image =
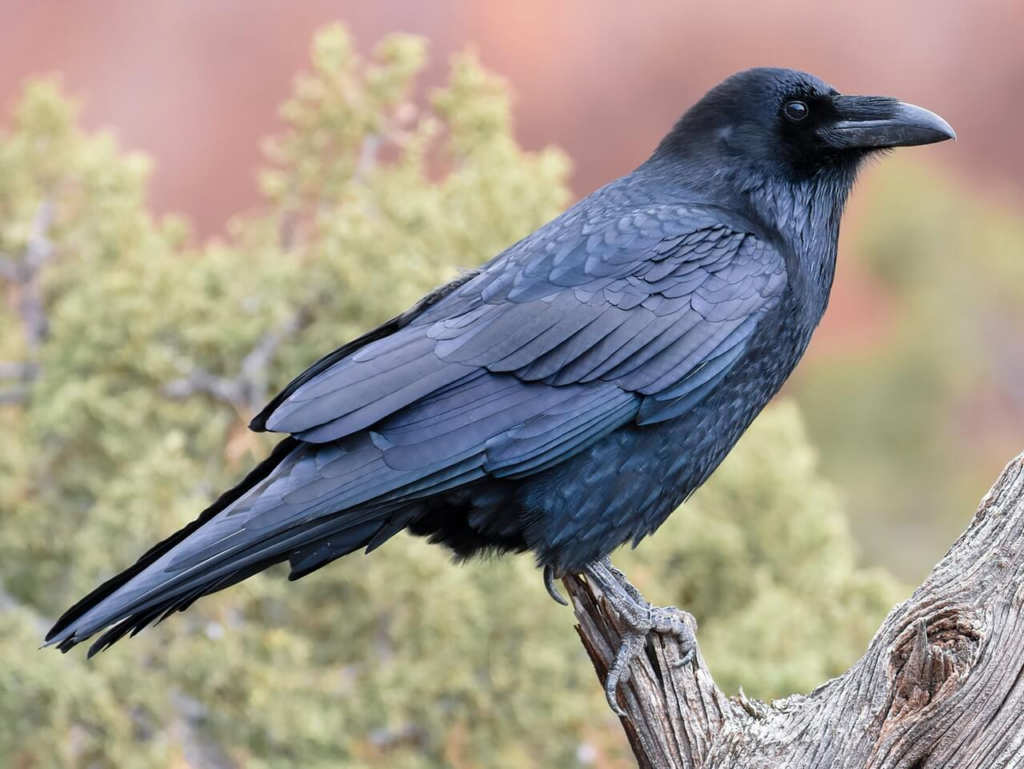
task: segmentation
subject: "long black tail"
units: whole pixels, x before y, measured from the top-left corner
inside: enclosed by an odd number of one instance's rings
[[[315,448],[289,437],[280,442],[269,456],[239,484],[222,495],[193,522],[146,552],[134,565],[98,587],[63,614],[44,639],[64,653],[101,630],[107,629],[90,647],[89,657],[121,639],[188,607],[200,597],[223,589],[287,559],[295,560],[292,578],[304,575],[338,557],[368,545],[372,547],[400,528],[388,523],[394,506],[347,511],[343,516],[301,516],[302,507],[288,504],[278,492],[279,485],[294,489],[304,466],[316,462]],[[244,526],[253,510],[268,510],[273,523],[262,527]]]

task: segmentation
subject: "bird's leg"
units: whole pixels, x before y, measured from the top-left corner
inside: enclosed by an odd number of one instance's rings
[[[610,559],[606,558],[585,567],[584,572],[588,580],[599,588],[625,628],[620,645],[605,680],[605,691],[608,702],[613,711],[621,717],[626,717],[617,700],[618,685],[629,680],[630,673],[629,664],[643,652],[649,632],[675,635],[680,647],[679,657],[671,663],[676,668],[690,663],[695,657],[696,641],[693,631],[685,618],[691,616],[674,607],[655,607],[646,602],[636,588],[627,581],[623,573],[611,565]]]

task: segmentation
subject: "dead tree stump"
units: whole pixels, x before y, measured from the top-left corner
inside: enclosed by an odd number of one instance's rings
[[[674,639],[653,635],[643,656],[633,663],[630,681],[620,688],[620,702],[628,715],[622,722],[640,767],[658,769],[1012,769],[1024,766],[1024,453],[1011,462],[982,501],[969,527],[910,598],[891,611],[865,653],[847,672],[810,693],[768,703],[726,696],[715,684],[699,652],[695,664],[672,669]],[[565,579],[579,623],[577,629],[602,681],[619,639],[618,622],[598,592],[579,577]]]

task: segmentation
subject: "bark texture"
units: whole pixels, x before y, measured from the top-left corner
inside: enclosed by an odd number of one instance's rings
[[[695,664],[673,669],[673,639],[651,635],[645,654],[632,664],[630,681],[620,687],[619,701],[629,717],[622,722],[640,767],[776,769],[998,769],[1024,766],[1024,453],[1009,464],[980,505],[971,524],[909,600],[893,608],[864,655],[846,673],[810,693],[770,703],[728,697],[717,688],[698,651]],[[597,590],[578,577],[565,579],[579,623],[579,633],[602,681],[617,647],[620,626]]]

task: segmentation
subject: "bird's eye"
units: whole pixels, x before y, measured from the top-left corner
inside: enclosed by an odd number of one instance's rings
[[[805,102],[798,100],[792,100],[785,103],[783,109],[783,113],[788,120],[795,122],[803,121],[809,114],[809,107]]]

